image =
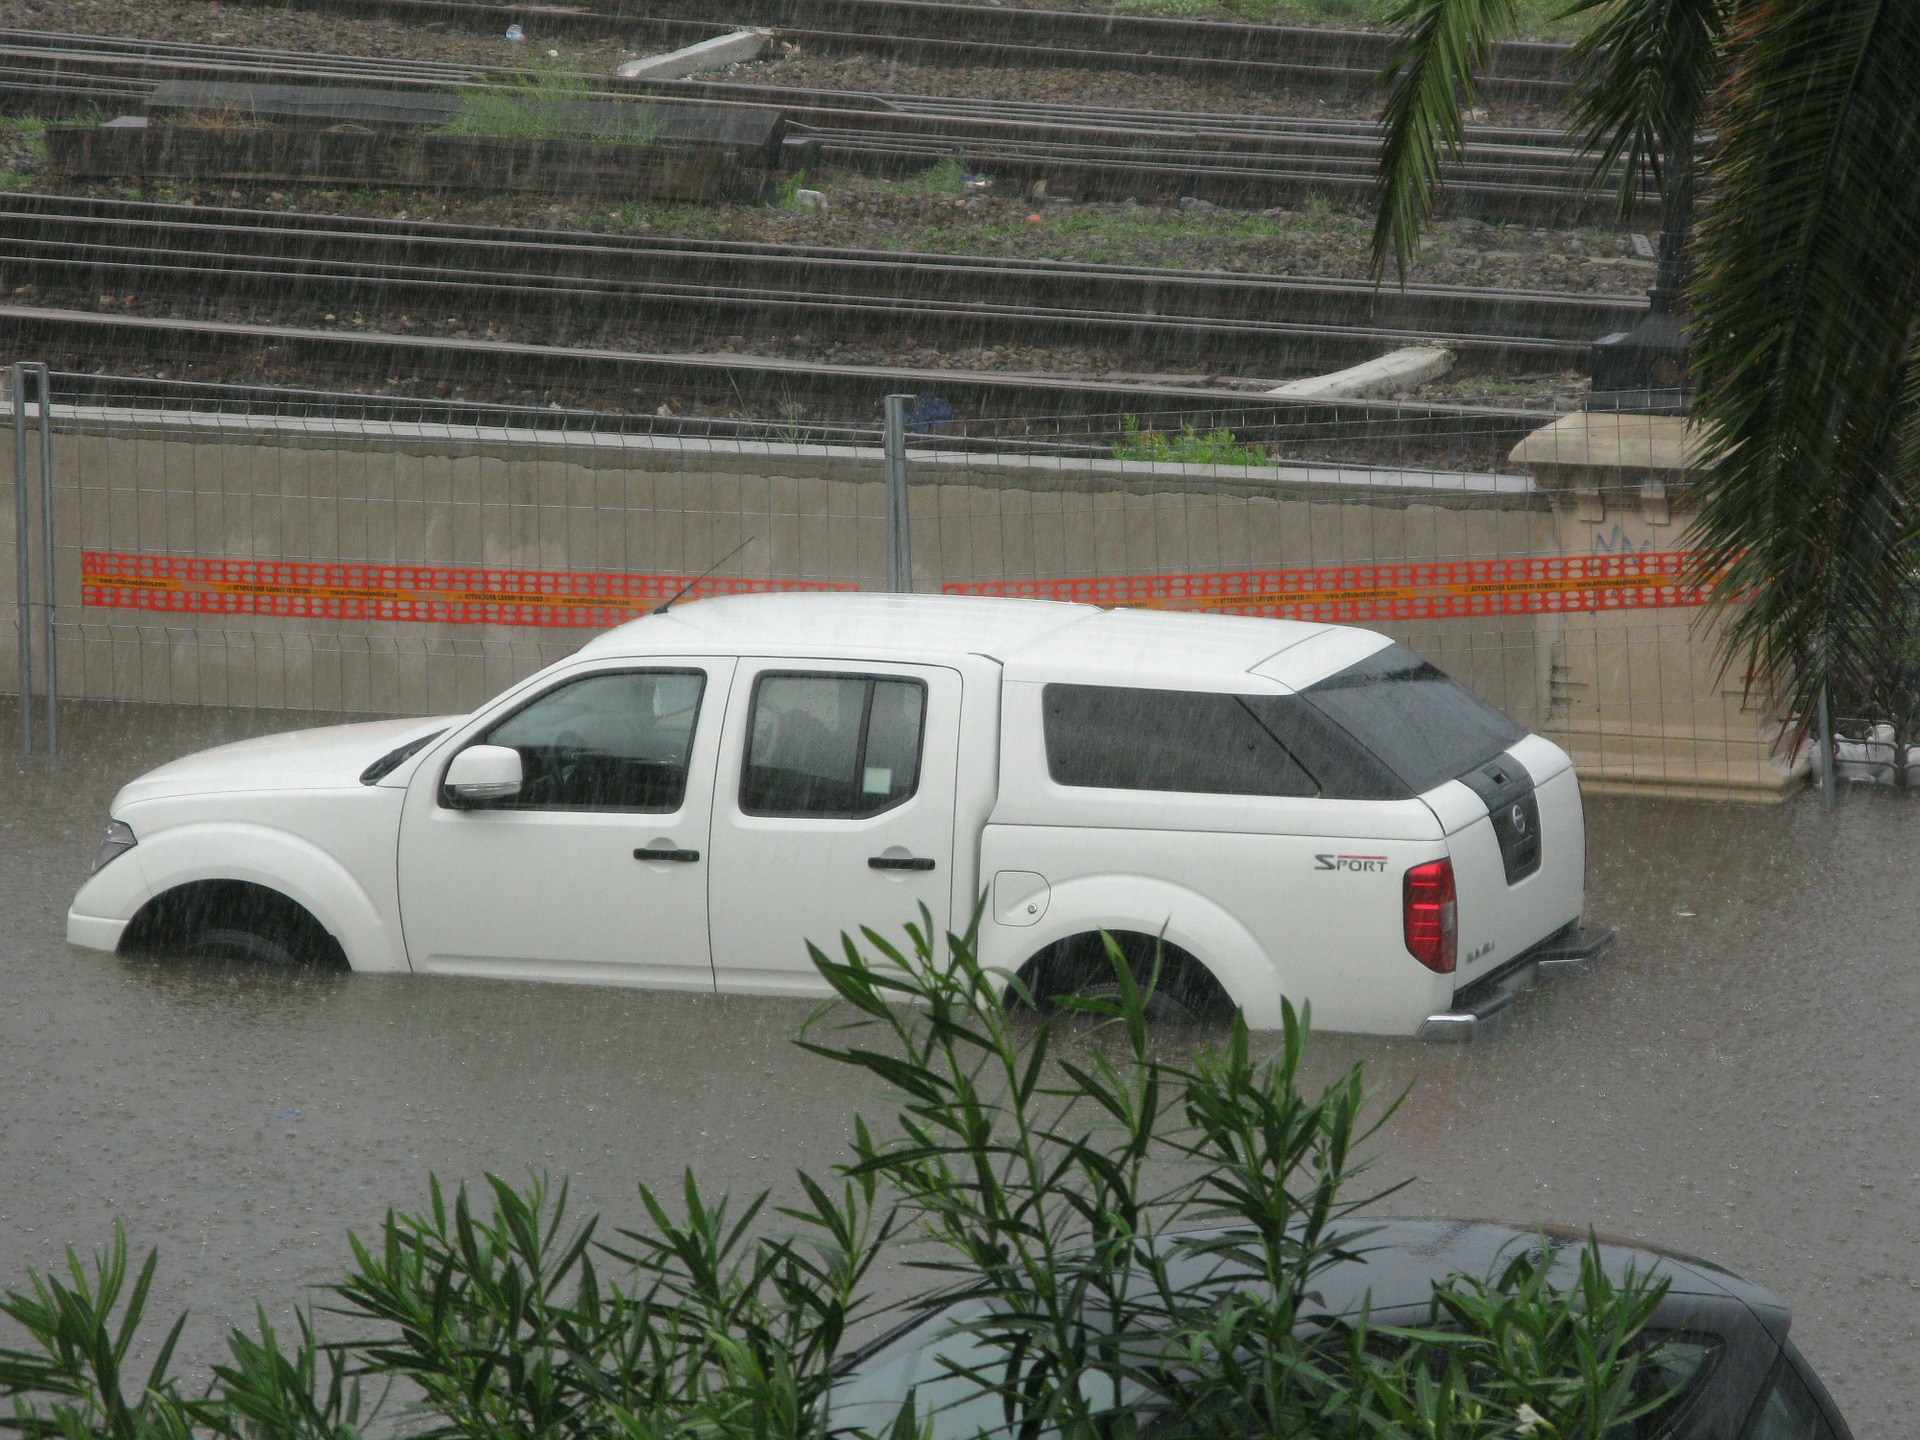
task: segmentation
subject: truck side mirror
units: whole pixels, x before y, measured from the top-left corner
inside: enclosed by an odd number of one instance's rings
[[[508,798],[518,794],[524,780],[520,753],[511,747],[484,744],[469,747],[456,754],[447,770],[444,782],[445,793],[457,803],[467,803]]]

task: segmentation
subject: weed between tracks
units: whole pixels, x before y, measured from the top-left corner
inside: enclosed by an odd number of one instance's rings
[[[46,152],[43,121],[33,117],[0,116],[0,190],[13,190],[27,188],[36,183],[45,166]]]
[[[1113,459],[1204,465],[1267,465],[1270,457],[1264,447],[1241,444],[1231,431],[1222,428],[1200,433],[1189,423],[1176,434],[1143,429],[1137,417],[1125,414],[1122,419],[1122,438],[1112,449]]]
[[[462,93],[459,113],[439,129],[440,133],[500,139],[569,139],[590,138],[615,144],[650,145],[659,135],[660,123],[636,105],[593,100],[590,78],[551,66],[525,72],[506,84]]]
[[[929,167],[915,176],[895,182],[900,193],[910,195],[956,195],[964,190],[968,173],[958,160],[949,158]]]
[[[1034,212],[1021,203],[1000,214],[955,206],[955,212],[900,237],[894,248],[945,253],[1003,253],[1082,262],[1209,267],[1227,261],[1227,268],[1261,270],[1273,263],[1250,254],[1238,265],[1227,257],[1236,251],[1269,252],[1302,240],[1345,248],[1364,246],[1371,231],[1361,216],[1337,212],[1324,201],[1312,198],[1296,209],[1277,208],[1255,213],[1221,209],[1191,210],[1134,204],[1046,206]]]

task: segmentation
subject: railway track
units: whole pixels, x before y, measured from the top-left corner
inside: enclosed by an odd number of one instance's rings
[[[953,414],[943,433],[963,438],[1021,436],[1112,441],[1123,415],[1145,416],[1157,427],[1230,427],[1242,440],[1274,446],[1285,458],[1353,458],[1373,464],[1431,464],[1454,468],[1498,467],[1514,444],[1556,417],[1536,410],[1362,400],[1302,401],[1195,386],[783,361],[743,356],[668,354],[96,313],[4,303],[0,323],[15,354],[46,359],[60,369],[120,371],[135,365],[164,365],[170,380],[196,370],[326,387],[445,385],[552,400],[556,406],[601,396],[643,413],[666,401],[715,403],[747,416],[803,415],[804,422],[870,425],[886,393],[905,391],[946,401]]]
[[[47,112],[117,105],[138,109],[159,83],[177,80],[267,80],[274,83],[377,86],[384,88],[441,89],[485,84],[485,71],[451,64],[157,41],[0,28],[0,101],[9,109],[33,108]]]
[[[1173,114],[1122,107],[992,101],[733,84],[696,80],[645,82],[600,77],[597,83],[607,97],[781,109],[790,123],[789,165],[799,167],[841,166],[898,175],[950,157],[1011,185],[1044,182],[1053,195],[1085,200],[1197,198],[1254,208],[1294,203],[1311,194],[1358,204],[1370,193],[1377,161],[1378,127],[1368,122],[1198,113]],[[145,107],[161,85],[177,90],[182,82],[240,83],[256,89],[244,101],[262,120],[287,121],[271,109],[280,87],[376,88],[388,92],[444,92],[483,86],[511,72],[431,63],[0,30],[0,101],[14,108]],[[1540,225],[1616,223],[1612,201],[1586,184],[1585,164],[1557,130],[1470,127],[1461,156],[1448,168],[1447,209],[1455,214]],[[1634,223],[1654,223],[1651,196]]]
[[[1310,194],[1355,204],[1367,201],[1377,178],[1379,128],[1369,123],[1118,112],[1068,106],[1017,107],[885,97],[876,105],[793,95],[782,107],[789,117],[788,145],[802,166],[810,152],[829,165],[895,174],[957,155],[969,168],[1019,183],[1046,182],[1049,192],[1086,201],[1130,196],[1189,196],[1252,208],[1296,202]],[[1470,137],[1460,158],[1446,166],[1446,205],[1451,214],[1536,225],[1619,224],[1613,200],[1587,184],[1587,164],[1554,132],[1484,130]],[[772,90],[666,81],[641,92],[656,98],[695,98],[710,103],[778,103]],[[1658,207],[1650,195],[1630,219],[1651,224]]]
[[[638,329],[697,335],[942,338],[960,344],[1081,345],[1160,361],[1254,364],[1267,376],[1335,368],[1411,342],[1443,344],[1480,366],[1577,364],[1593,339],[1636,322],[1646,302],[1630,297],[1425,286],[1381,290],[1365,282],[1007,259],[535,231],[43,196],[0,196],[0,284],[173,300],[207,295],[301,309],[459,316],[464,323],[497,322],[560,337]]]
[[[709,0],[608,0],[575,6],[495,4],[484,0],[292,0],[306,9],[497,30],[510,21],[520,23],[530,37],[563,34],[638,36],[678,46],[749,24],[775,30],[781,38],[818,53],[867,53],[926,63],[1074,67],[1260,81],[1298,92],[1352,97],[1371,93],[1392,54],[1393,37],[1375,32],[948,3],[943,0],[735,0],[717,20]],[[1556,106],[1566,95],[1565,45],[1508,41],[1498,47],[1485,79],[1484,93],[1496,102]]]

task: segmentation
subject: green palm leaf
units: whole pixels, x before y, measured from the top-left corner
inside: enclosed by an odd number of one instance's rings
[[[1395,55],[1380,77],[1389,87],[1376,188],[1377,209],[1371,256],[1374,276],[1382,276],[1390,259],[1403,281],[1439,187],[1444,162],[1459,155],[1464,137],[1462,114],[1479,94],[1478,77],[1498,39],[1515,26],[1516,0],[1405,0],[1387,22],[1402,34]]]
[[[1569,54],[1568,67],[1576,76],[1570,115],[1577,144],[1593,157],[1592,184],[1615,184],[1622,213],[1630,211],[1647,184],[1661,185],[1673,157],[1689,153],[1703,101],[1718,79],[1728,0],[1574,0],[1557,18],[1596,15],[1595,23]],[[1381,78],[1387,85],[1372,253],[1373,274],[1382,277],[1391,261],[1403,281],[1437,195],[1445,162],[1458,156],[1465,135],[1461,116],[1479,94],[1478,77],[1498,40],[1516,23],[1514,0],[1405,0],[1388,20],[1401,39]]]
[[[1567,63],[1580,76],[1570,102],[1570,121],[1579,144],[1593,156],[1592,182],[1597,186],[1614,181],[1622,216],[1629,214],[1644,188],[1664,184],[1671,158],[1690,154],[1703,102],[1720,78],[1720,44],[1726,21],[1726,0],[1577,0],[1560,18],[1593,13],[1597,20],[1575,45]]]
[[[1718,462],[1695,481],[1701,512],[1692,535],[1704,570],[1725,570],[1721,594],[1748,598],[1728,616],[1728,653],[1750,655],[1750,681],[1779,689],[1794,714],[1808,715],[1821,688],[1872,694],[1885,663],[1886,617],[1915,580],[1915,461],[1920,458],[1920,375],[1916,375],[1916,320],[1920,315],[1920,111],[1913,84],[1920,71],[1920,7],[1907,0],[1744,0],[1728,32],[1732,66],[1715,114],[1714,188],[1696,243],[1690,296],[1695,338],[1696,420]]]

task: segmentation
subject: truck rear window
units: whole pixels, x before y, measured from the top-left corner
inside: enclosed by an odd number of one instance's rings
[[[1301,697],[1361,744],[1416,795],[1474,769],[1502,753],[1527,733],[1506,715],[1401,646],[1391,645],[1301,692]]]

